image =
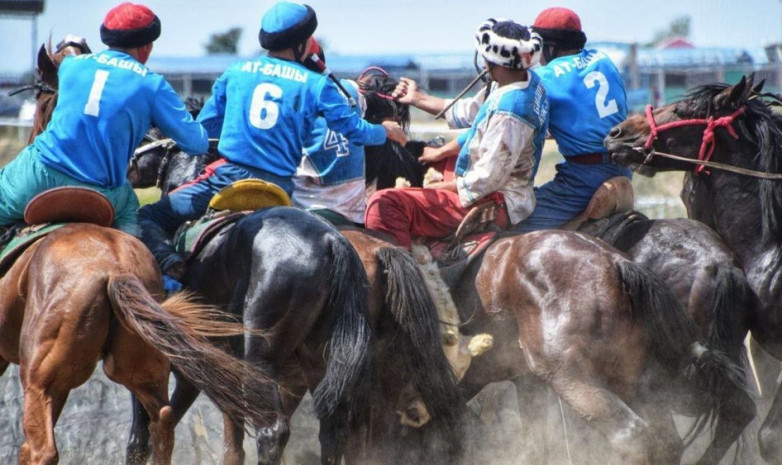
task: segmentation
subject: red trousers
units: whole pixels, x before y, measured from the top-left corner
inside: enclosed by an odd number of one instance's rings
[[[415,188],[403,188],[399,189],[387,189],[378,191],[370,197],[365,214],[365,228],[381,231],[392,235],[401,246],[410,248],[413,236],[433,237],[435,238],[444,237],[454,232],[470,209],[462,207],[456,192],[439,189]],[[497,192],[481,200],[503,203],[503,197],[501,193]]]

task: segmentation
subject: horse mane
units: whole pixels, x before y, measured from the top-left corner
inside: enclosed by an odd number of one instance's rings
[[[750,144],[749,149],[745,151],[746,158],[742,159],[748,169],[771,173],[780,173],[782,169],[782,115],[771,108],[780,104],[780,97],[768,94],[759,94],[753,90],[745,94],[741,101],[735,103],[736,107],[743,105],[747,108],[743,115],[736,120],[735,128],[740,140],[747,140]],[[762,178],[759,182],[759,194],[761,205],[762,228],[764,237],[778,243],[782,243],[782,235],[779,231],[782,227],[782,182]],[[707,117],[712,115],[716,109],[714,101],[715,97],[731,86],[720,83],[698,86],[688,93],[686,99],[695,117]]]

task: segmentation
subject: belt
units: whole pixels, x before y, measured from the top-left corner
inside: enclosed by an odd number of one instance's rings
[[[580,164],[600,164],[611,163],[608,153],[601,152],[599,153],[590,153],[571,156],[566,156],[565,158],[568,162],[572,162]]]

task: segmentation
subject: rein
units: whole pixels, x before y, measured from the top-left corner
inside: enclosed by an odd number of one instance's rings
[[[653,144],[658,137],[658,132],[673,128],[695,125],[706,125],[703,133],[701,145],[699,151],[698,160],[685,159],[698,165],[695,170],[696,174],[703,172],[706,166],[712,166],[709,161],[715,149],[714,130],[720,127],[724,127],[734,139],[738,139],[738,135],[733,128],[732,124],[735,119],[746,111],[746,107],[743,106],[729,115],[715,119],[713,117],[697,119],[681,120],[668,123],[658,126],[654,118],[652,105],[647,105],[645,111],[650,129],[650,133],[643,147],[646,157],[644,164],[648,163],[655,154],[661,154],[653,149]]]
[[[701,170],[707,167],[763,179],[772,180],[782,180],[782,173],[771,173],[752,170],[716,162],[699,160],[653,150],[649,152],[643,148],[638,147],[633,149],[646,155],[648,159],[644,161],[644,165],[654,156],[658,156],[670,159],[698,165]]]

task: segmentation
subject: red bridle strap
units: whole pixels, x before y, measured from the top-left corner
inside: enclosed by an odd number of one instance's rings
[[[714,130],[720,127],[725,127],[728,132],[735,140],[739,138],[732,125],[733,121],[739,116],[745,112],[746,108],[744,105],[729,115],[718,118],[710,117],[706,119],[692,119],[675,121],[658,126],[654,120],[653,109],[652,105],[647,105],[645,111],[650,129],[650,133],[644,145],[644,149],[651,154],[653,154],[653,143],[658,137],[658,133],[665,130],[680,127],[694,125],[704,125],[705,127],[699,152],[698,159],[702,161],[709,161],[715,149],[714,142]],[[695,169],[695,174],[704,171],[705,165],[699,165]]]

